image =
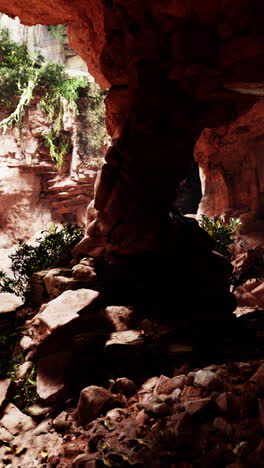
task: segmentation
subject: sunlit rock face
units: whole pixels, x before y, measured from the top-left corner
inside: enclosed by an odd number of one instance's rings
[[[40,198],[40,177],[33,173],[24,173],[17,168],[13,168],[2,165],[0,168],[0,195],[1,199],[0,214],[0,229],[5,234],[1,239],[3,243],[2,247],[9,247],[20,239],[28,239],[36,232],[40,231],[44,225],[51,221],[51,216],[44,204],[41,205]]]
[[[27,241],[33,237],[39,236],[42,231],[48,229],[50,223],[73,222],[84,226],[86,218],[86,211],[87,205],[93,196],[93,188],[96,170],[88,167],[84,169],[78,154],[78,145],[76,137],[78,129],[78,124],[74,116],[69,112],[65,102],[65,112],[63,121],[64,131],[68,133],[72,143],[72,151],[66,156],[63,167],[58,170],[50,157],[48,148],[44,143],[42,136],[48,132],[51,124],[40,108],[39,99],[35,100],[26,110],[23,127],[20,131],[16,127],[7,130],[5,134],[1,133],[0,147],[0,248],[10,248],[20,240]]]
[[[231,124],[211,129],[205,129],[196,144],[195,149],[195,157],[199,164],[203,189],[203,196],[199,208],[199,212],[212,216],[226,214],[233,216],[242,216],[246,222],[264,216],[264,165],[263,161],[264,147],[264,100],[262,99]]]

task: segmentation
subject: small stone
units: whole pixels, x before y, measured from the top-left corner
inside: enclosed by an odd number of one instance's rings
[[[162,375],[158,378],[158,379],[157,383],[155,387],[154,392],[155,394],[162,393],[164,392],[160,391],[160,390],[164,385],[164,384],[170,381],[170,378],[166,376]]]
[[[61,431],[66,429],[70,426],[70,422],[68,420],[68,414],[66,411],[62,411],[53,421],[53,425],[57,431]]]
[[[106,417],[106,419],[112,422],[119,422],[122,418],[124,414],[124,411],[122,409],[118,408],[115,408],[107,412]]]
[[[26,351],[31,348],[33,344],[33,339],[26,335],[20,340],[20,346],[24,352],[25,351]]]
[[[0,424],[12,434],[15,435],[21,432],[25,432],[31,429],[34,429],[36,425],[32,418],[26,415],[19,410],[16,406],[11,403],[9,403],[5,409],[2,417],[0,421]]]
[[[176,376],[171,379],[168,380],[160,383],[157,388],[157,394],[161,393],[162,394],[170,395],[175,389],[183,389],[184,386],[186,381],[186,377],[183,373],[182,375]]]
[[[203,399],[197,399],[188,401],[184,403],[184,406],[187,412],[192,416],[200,415],[210,413],[212,412],[213,406],[212,400],[209,398],[205,398]]]
[[[151,392],[157,386],[159,379],[158,377],[150,377],[141,387],[141,388],[138,393],[141,394],[139,393]],[[167,379],[169,380],[168,377]]]
[[[83,264],[76,264],[72,269],[72,275],[75,280],[83,281],[87,282],[94,281],[96,278],[96,273],[93,267]]]
[[[27,407],[26,412],[29,416],[36,417],[45,416],[49,414],[51,412],[52,408],[50,407],[44,407],[40,405],[37,404]]]
[[[6,401],[9,388],[11,383],[11,379],[6,379],[1,381],[0,382],[0,409],[5,401]]]
[[[115,331],[124,331],[128,330],[132,328],[132,321],[133,309],[128,307],[120,306],[109,306],[105,308],[104,313],[108,320],[113,324]]]
[[[160,403],[154,402],[146,402],[144,405],[144,410],[148,413],[156,415],[163,416],[168,415],[170,411],[170,407],[164,402]]]
[[[110,391],[114,393],[119,393],[123,394],[128,397],[131,396],[136,393],[136,387],[135,383],[131,380],[125,377],[121,377],[123,378],[119,378],[110,386]]]
[[[77,416],[81,424],[84,425],[95,419],[108,407],[113,404],[115,400],[115,396],[111,392],[107,390],[102,387],[94,386],[90,386],[85,388],[81,391],[79,400],[77,408]]]
[[[200,371],[196,372],[194,379],[194,384],[197,385],[201,386],[205,388],[215,388],[219,382],[219,380],[215,373],[211,371],[207,371],[199,370]]]
[[[16,379],[23,379],[29,371],[33,368],[33,364],[32,361],[27,361],[25,362],[19,366],[16,372]]]

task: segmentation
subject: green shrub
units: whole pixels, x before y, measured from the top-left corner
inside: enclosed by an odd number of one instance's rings
[[[231,218],[227,221],[224,216],[210,218],[203,214],[199,222],[201,227],[212,237],[215,242],[215,250],[229,258],[231,258],[231,253],[230,246],[236,242],[234,237],[236,232],[241,225],[240,219],[236,218]]]
[[[74,225],[66,225],[62,229],[54,228],[53,232],[48,232],[42,239],[38,239],[38,245],[32,246],[20,241],[17,250],[10,257],[12,264],[11,268],[14,275],[14,279],[10,279],[5,273],[0,272],[0,292],[11,292],[28,299],[30,292],[28,289],[29,280],[34,272],[40,271],[51,266],[64,265],[69,261],[71,257],[70,253],[72,248],[83,238],[83,229]]]
[[[86,77],[69,78],[63,65],[54,63],[45,64],[43,56],[29,53],[24,45],[19,45],[11,40],[7,29],[0,29],[0,106],[9,111],[10,115],[0,122],[0,129],[4,132],[13,125],[22,126],[25,109],[30,103],[33,96],[40,96],[40,104],[42,111],[46,113],[52,125],[48,134],[44,135],[44,142],[49,149],[51,158],[58,168],[62,166],[65,156],[70,148],[69,138],[66,140],[63,128],[64,100],[68,101],[70,109],[74,115],[78,115],[78,101],[81,96],[82,90],[87,89],[89,103],[86,115],[87,124],[83,130],[89,130],[89,138],[80,137],[80,144],[85,145],[84,152],[97,155],[98,151],[102,146],[103,139],[106,134],[104,119],[105,110],[103,101],[104,93],[95,83],[89,83]]]
[[[48,29],[53,37],[56,39],[62,40],[65,36],[67,34],[66,31],[66,25],[64,24],[59,24],[55,25],[50,25],[49,24]]]

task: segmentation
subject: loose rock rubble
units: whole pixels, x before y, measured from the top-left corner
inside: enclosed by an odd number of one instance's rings
[[[199,349],[199,334],[195,332],[193,340],[189,339],[190,324],[188,320],[175,320],[172,326],[136,316],[133,306],[108,305],[100,292],[93,289],[82,288],[75,290],[67,290],[38,309],[23,309],[13,315],[13,325],[16,316],[19,322],[17,343],[13,344],[12,354],[20,357],[9,377],[0,382],[0,467],[29,468],[41,467],[51,468],[86,467],[91,468],[140,466],[148,468],[169,468],[214,467],[245,468],[249,466],[261,466],[264,459],[263,432],[264,424],[264,362],[260,358],[263,353],[263,339],[255,331],[262,331],[263,315],[251,314],[247,321],[250,331],[246,327],[235,339],[233,321],[231,334],[224,336],[215,343],[211,340],[206,351],[205,341]],[[226,364],[213,363],[213,344],[217,345],[217,355],[227,356]],[[81,276],[92,267],[88,259],[84,259],[81,268],[74,268]],[[254,350],[256,357],[243,360],[249,349]],[[234,319],[243,327],[247,318]],[[209,322],[217,329],[219,322]],[[205,321],[200,327],[209,325]],[[225,324],[219,323],[223,331]],[[235,353],[240,359],[234,360]]]
[[[264,425],[264,361],[252,361],[247,363],[237,362],[213,366],[214,370],[200,369],[186,369],[185,373],[171,378],[164,376],[150,378],[141,384],[125,378],[119,378],[109,386],[110,390],[95,385],[84,388],[81,392],[78,404],[70,401],[61,412],[58,404],[46,409],[46,413],[37,412],[30,417],[24,414],[12,403],[6,403],[0,421],[0,459],[3,466],[27,468],[38,466],[65,468],[70,467],[124,467],[132,465],[153,468],[164,466],[169,468],[180,467],[225,467],[232,468],[253,466],[260,467],[264,459],[263,429]]]

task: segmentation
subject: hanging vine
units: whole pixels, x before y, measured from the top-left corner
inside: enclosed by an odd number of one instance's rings
[[[76,102],[80,96],[81,90],[89,85],[86,77],[69,78],[66,74],[63,66],[59,64],[45,64],[42,56],[29,53],[24,45],[19,45],[10,39],[9,33],[7,29],[2,29],[0,32],[0,106],[11,111],[10,115],[0,122],[0,128],[4,133],[9,128],[16,125],[21,127],[26,107],[30,104],[33,96],[41,96],[40,103],[41,109],[45,113],[52,124],[50,131],[43,136],[44,142],[48,146],[51,158],[59,169],[63,164],[64,158],[69,150],[70,143],[63,129],[64,100],[68,101],[71,111],[76,115],[78,111]]]

